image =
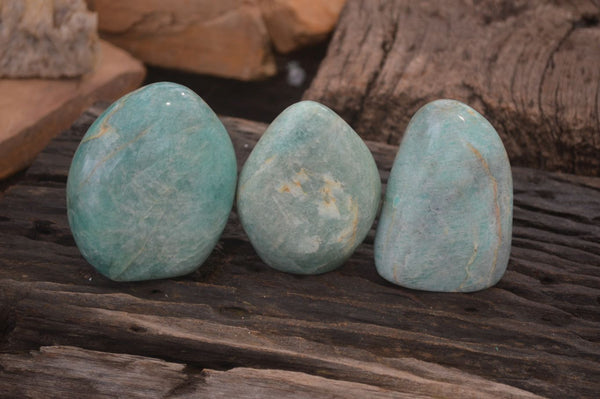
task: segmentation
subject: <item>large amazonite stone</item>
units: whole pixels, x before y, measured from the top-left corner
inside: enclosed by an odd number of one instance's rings
[[[94,123],[83,138],[76,152],[70,169],[67,186],[67,204],[69,221],[76,243],[85,259],[104,275],[114,280],[127,281],[165,278],[186,274],[200,266],[212,250],[224,228],[233,203],[236,181],[236,160],[231,141],[223,125],[204,101],[188,88],[172,83],[156,83],[137,90],[123,97],[110,106]]]
[[[362,241],[370,229],[378,208],[381,186],[379,174],[372,155],[362,140],[343,120],[327,107],[315,102],[304,101],[295,104],[283,111],[272,123],[257,144],[244,166],[239,178],[237,206],[242,225],[259,256],[270,266],[282,271],[300,274],[315,274],[330,271],[344,263]]]
[[[409,288],[433,291],[468,292],[487,288],[499,281],[506,269],[510,253],[512,221],[512,179],[510,165],[500,138],[487,120],[467,105],[451,100],[439,100],[428,104],[419,110],[410,121],[401,144],[390,175],[375,241],[375,262],[379,274],[390,282]]]

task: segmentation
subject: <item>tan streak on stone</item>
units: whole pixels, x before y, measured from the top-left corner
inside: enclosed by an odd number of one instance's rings
[[[260,168],[253,173],[253,175],[248,178],[244,184],[240,185],[237,196],[238,195],[240,194],[238,193],[244,190],[246,185],[254,178],[261,173],[264,169],[263,167],[273,162],[277,155],[273,155],[265,160],[262,164]]]
[[[79,187],[83,187],[91,178],[95,173],[97,169],[125,148],[141,138],[147,134],[151,129],[151,127],[148,127],[141,132],[136,135],[133,139],[123,144],[103,158],[99,163],[97,163],[89,174],[81,183]]]
[[[493,266],[491,271],[490,276],[494,275],[497,264],[497,258],[500,245],[502,241],[502,230],[501,221],[500,208],[498,200],[498,192],[497,181],[491,173],[489,166],[479,151],[473,147],[470,143],[466,142],[467,147],[473,152],[482,165],[485,172],[488,176],[492,182],[493,191],[494,197],[495,211],[495,215],[497,226],[497,233],[499,242],[494,251],[494,255]]]
[[[358,211],[358,206],[354,200],[350,196],[350,210],[353,216],[352,223],[351,231],[349,233],[345,233],[339,236],[338,242],[343,242],[341,241],[345,240],[348,236],[349,238],[347,246],[350,246],[354,244],[356,240],[357,231],[359,218]]]
[[[478,251],[478,246],[479,244],[477,240],[477,236],[475,236],[475,240],[473,243],[473,251],[471,256],[465,268],[466,275],[464,279],[461,283],[458,288],[459,291],[461,291],[466,283],[467,283],[471,276],[470,269],[468,268],[472,265],[476,258]],[[497,254],[497,250],[496,248],[496,252]]]
[[[108,124],[103,124],[100,129],[100,131],[96,134],[86,138],[81,141],[81,143],[89,142],[90,141],[101,137],[109,131],[111,126],[107,125]]]

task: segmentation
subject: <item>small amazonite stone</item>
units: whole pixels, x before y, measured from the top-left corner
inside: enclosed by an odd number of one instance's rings
[[[511,245],[512,215],[512,175],[507,155],[498,134],[486,119],[467,105],[451,100],[439,100],[428,104],[419,110],[410,121],[401,144],[390,175],[375,240],[375,262],[379,274],[390,282],[409,288],[432,291],[455,292],[467,292],[480,290],[492,286],[500,280],[507,266]]]
[[[192,91],[181,85],[163,82],[146,86],[123,97],[110,106],[94,123],[83,138],[75,154],[69,173],[67,188],[67,205],[69,222],[77,245],[85,259],[104,275],[116,281],[130,281],[166,278],[190,273],[200,266],[211,252],[224,228],[233,204],[236,181],[236,159],[231,141],[224,127],[209,106]]]
[[[278,270],[299,274],[313,274],[322,273],[335,269],[347,260],[369,231],[378,209],[381,186],[379,174],[371,153],[359,136],[343,120],[327,107],[313,101],[304,101],[295,104],[283,111],[272,123],[259,141],[242,169],[238,187],[237,207],[242,225],[255,249],[264,262]]]

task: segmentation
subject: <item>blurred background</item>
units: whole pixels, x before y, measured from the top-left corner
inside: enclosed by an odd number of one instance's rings
[[[217,2],[208,0],[159,2],[130,0],[118,2],[102,0],[87,0],[88,8],[98,13],[98,26],[102,38],[126,50],[148,65],[146,83],[161,81],[174,81],[192,88],[218,113],[269,122],[287,106],[301,99],[325,54],[328,40],[344,4],[345,0],[270,0],[250,1],[230,0]]]
[[[139,86],[159,81],[172,81],[188,86],[197,93],[219,114],[269,122],[286,107],[301,99],[325,54],[330,37],[345,1],[338,0],[174,0],[167,2],[152,0],[3,0],[0,4],[0,116],[4,123],[0,128],[0,179],[5,179],[27,167],[50,139],[71,125],[83,111],[97,101],[111,102]]]

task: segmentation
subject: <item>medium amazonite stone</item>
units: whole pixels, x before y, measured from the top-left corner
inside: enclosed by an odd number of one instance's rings
[[[242,225],[255,249],[264,262],[278,270],[299,274],[319,274],[335,269],[347,260],[369,231],[378,208],[381,186],[378,170],[369,149],[351,127],[327,107],[313,101],[304,101],[294,104],[285,110],[273,121],[257,144],[243,168],[238,185],[237,207]]]
[[[236,159],[231,141],[224,127],[209,106],[192,91],[181,85],[163,82],[146,86],[123,97],[110,106],[94,123],[83,138],[76,152],[70,168],[67,186],[67,205],[69,222],[77,245],[85,259],[101,273],[114,280],[125,281],[156,279],[182,275],[191,272],[201,265],[211,252],[224,228],[233,203],[236,181]]]
[[[390,175],[375,240],[375,262],[379,274],[390,282],[409,288],[432,291],[457,292],[477,291],[491,286],[500,280],[507,266],[511,245],[512,215],[512,175],[507,155],[498,134],[486,119],[467,105],[451,100],[438,100],[424,106],[412,118],[406,130]]]

